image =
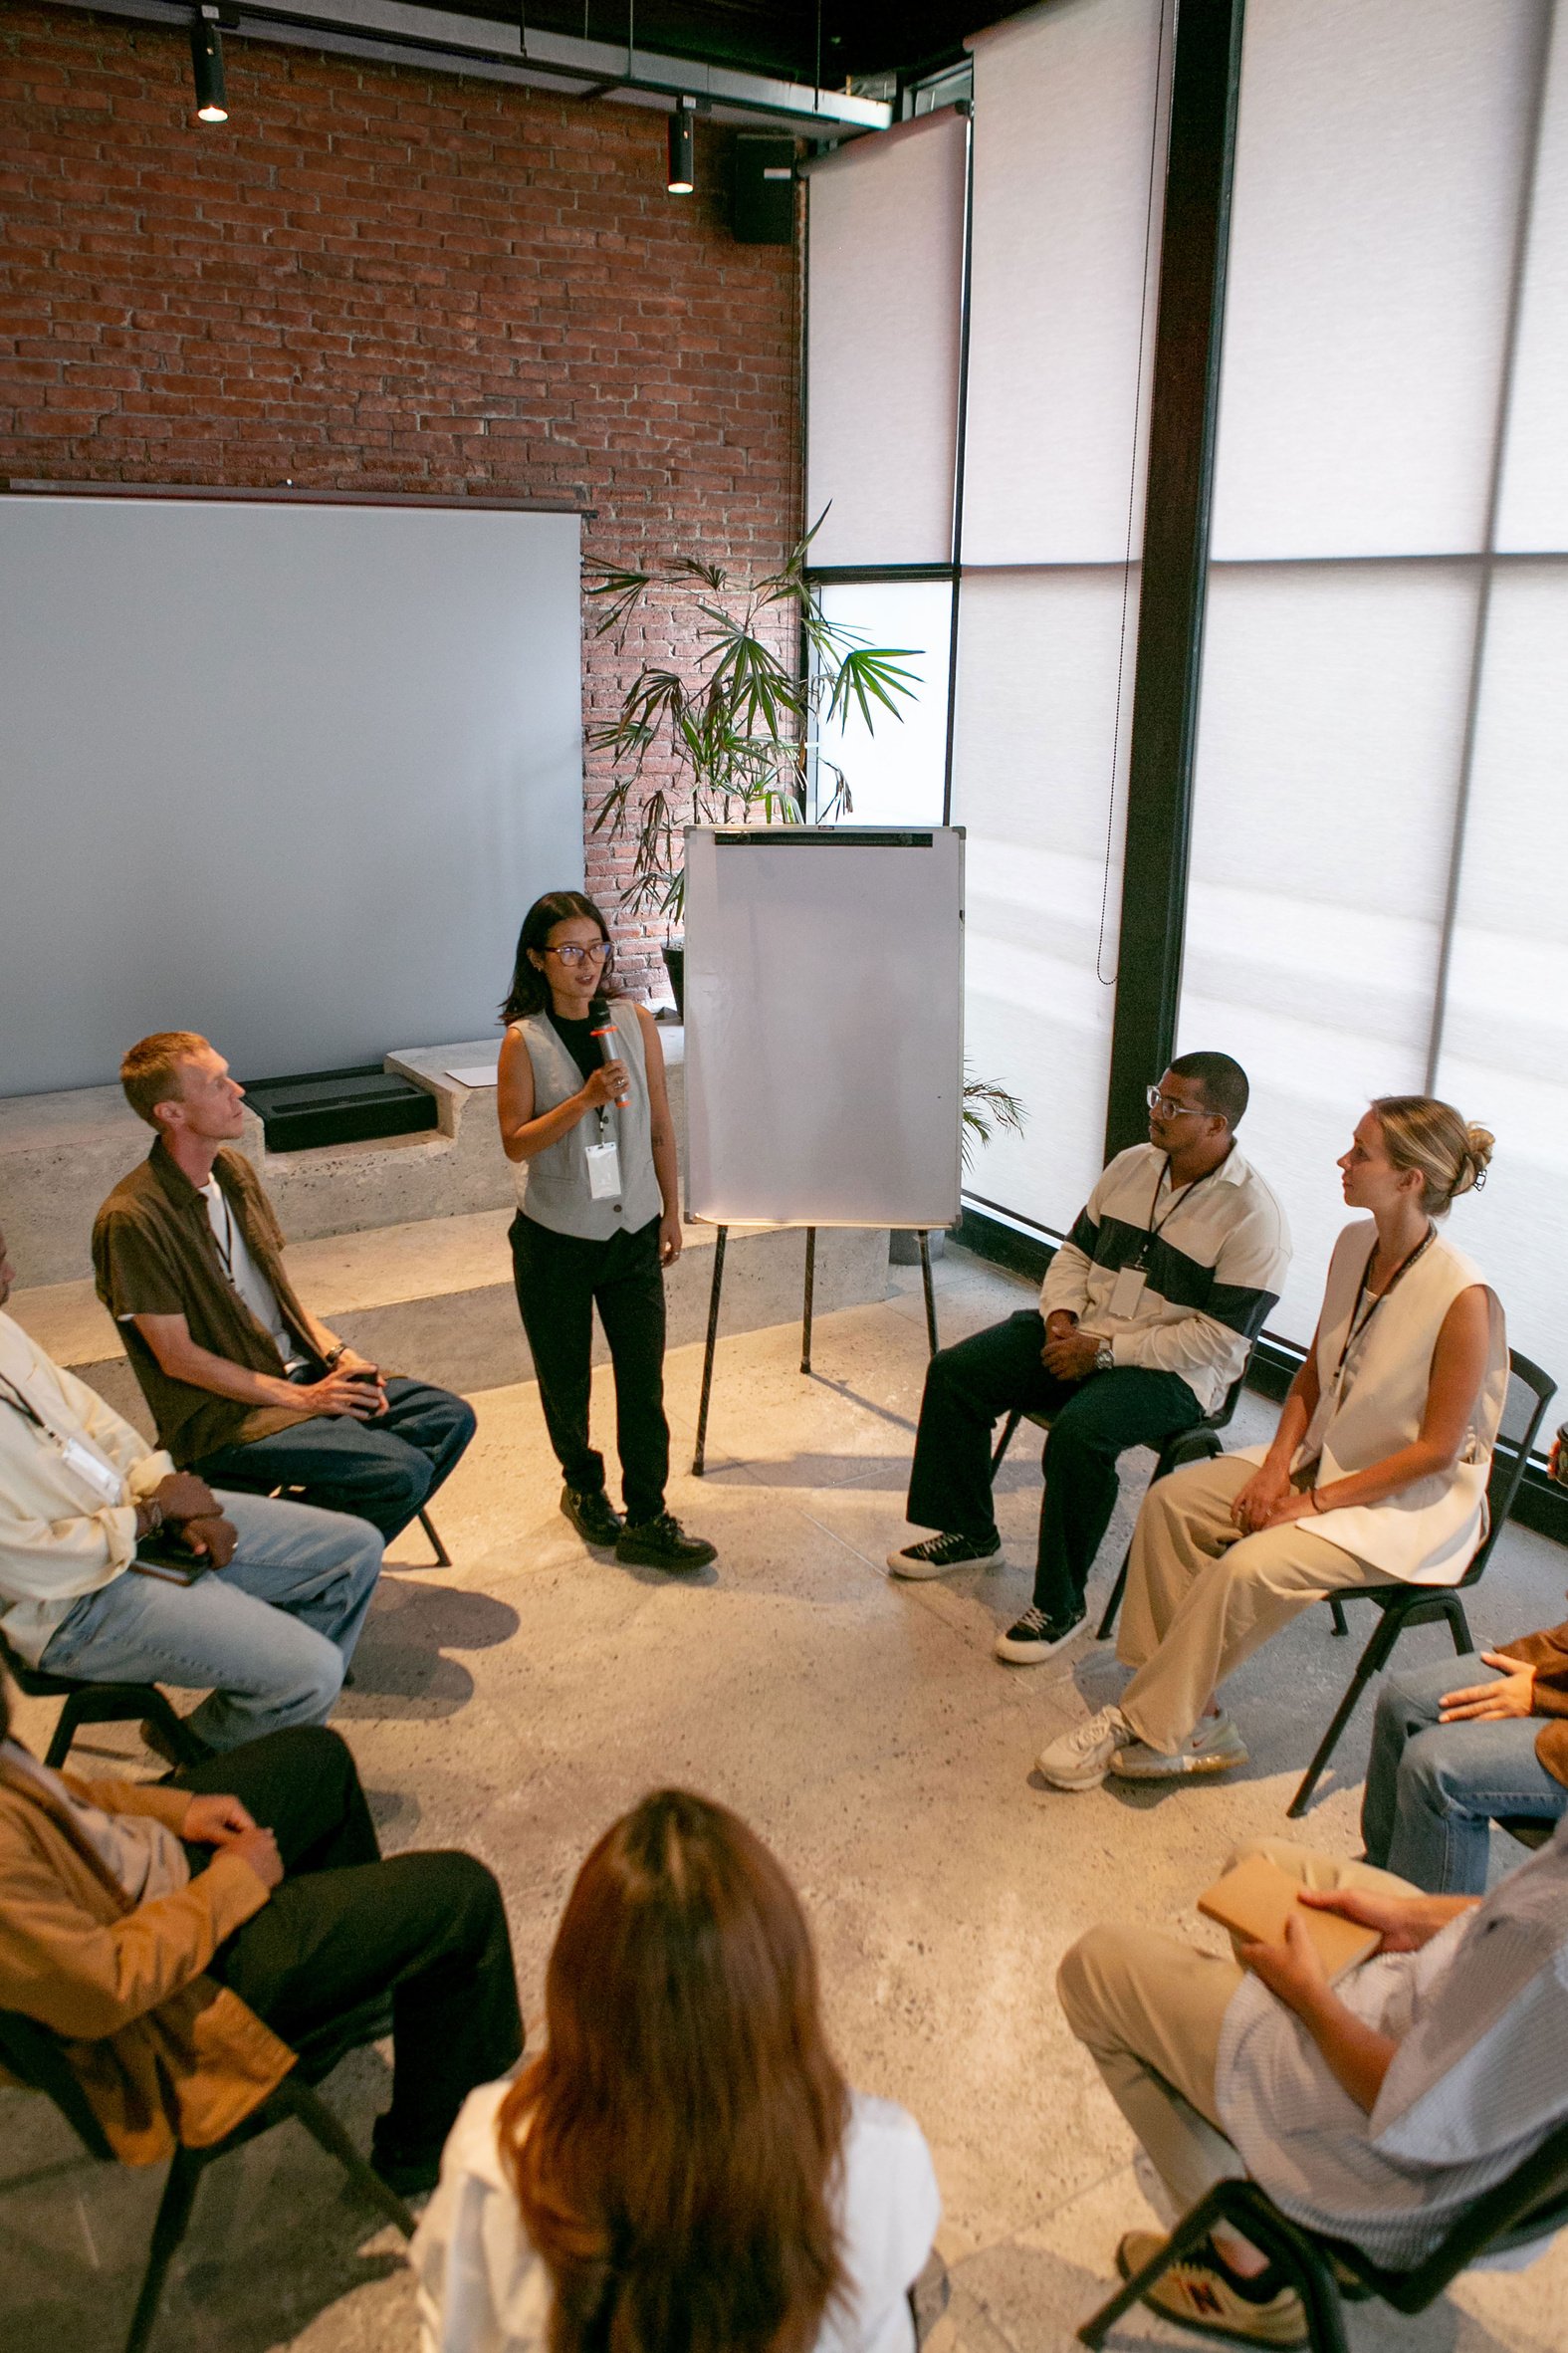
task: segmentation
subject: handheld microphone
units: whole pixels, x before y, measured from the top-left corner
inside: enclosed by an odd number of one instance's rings
[[[590,1034],[599,1044],[602,1061],[609,1062],[620,1059],[618,1038],[609,1001],[601,995],[596,995],[590,1000],[588,1011]],[[623,1107],[629,1102],[629,1093],[616,1097],[618,1104]]]

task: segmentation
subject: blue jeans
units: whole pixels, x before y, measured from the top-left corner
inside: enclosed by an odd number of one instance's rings
[[[1540,1718],[1439,1724],[1440,1700],[1449,1693],[1498,1678],[1473,1653],[1387,1677],[1377,1704],[1362,1813],[1362,1831],[1367,1859],[1433,1894],[1485,1893],[1490,1819],[1525,1814],[1553,1822],[1568,1809],[1568,1789],[1545,1770],[1534,1753]]]
[[[211,1693],[188,1719],[192,1730],[215,1749],[228,1750],[290,1726],[320,1724],[331,1714],[359,1634],[379,1570],[383,1539],[362,1521],[285,1501],[220,1492],[218,1500],[239,1533],[233,1560],[187,1586],[129,1569],[76,1605],[56,1629],[39,1662],[45,1671],[100,1682],[166,1682]]]
[[[267,1495],[280,1488],[300,1488],[308,1504],[370,1522],[388,1544],[410,1523],[451,1472],[475,1433],[476,1419],[466,1400],[433,1385],[398,1376],[386,1380],[387,1410],[370,1423],[348,1416],[315,1416],[262,1439],[226,1446],[191,1466],[210,1486]]]

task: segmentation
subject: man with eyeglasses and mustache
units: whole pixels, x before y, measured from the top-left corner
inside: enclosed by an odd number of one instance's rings
[[[996,1642],[996,1656],[1016,1666],[1043,1662],[1084,1623],[1086,1582],[1118,1498],[1117,1459],[1130,1446],[1158,1448],[1218,1409],[1282,1289],[1292,1245],[1276,1195],[1235,1147],[1234,1133],[1249,1100],[1245,1072],[1226,1054],[1181,1055],[1149,1092],[1151,1140],[1120,1153],[1107,1167],[1045,1275],[1040,1304],[934,1356],[927,1373],[907,1506],[908,1520],[939,1532],[889,1555],[889,1570],[903,1579],[927,1579],[1001,1551],[991,1497],[991,1433],[998,1417],[1012,1410],[1050,1415],[1035,1584],[1030,1605]]]

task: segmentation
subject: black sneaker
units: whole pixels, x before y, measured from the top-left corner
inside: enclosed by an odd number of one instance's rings
[[[1073,1615],[1056,1618],[1031,1605],[1011,1627],[998,1636],[994,1647],[996,1657],[1006,1662],[1023,1665],[1040,1663],[1067,1642],[1085,1622],[1085,1610],[1080,1606]]]
[[[441,2149],[414,2151],[392,2142],[377,2129],[372,2127],[370,2165],[381,2181],[399,2197],[405,2200],[423,2197],[434,2191],[440,2179]]]
[[[149,1719],[141,1722],[138,1729],[143,1746],[177,1771],[186,1768],[193,1760],[178,1753],[161,1725]],[[204,1763],[219,1753],[192,1730],[187,1721],[182,1725],[187,1739],[199,1753],[194,1762]]]
[[[560,1508],[587,1545],[612,1549],[616,1544],[624,1525],[620,1516],[615,1512],[602,1488],[594,1491],[573,1491],[568,1487],[562,1489]]]
[[[974,1536],[954,1531],[947,1531],[887,1555],[887,1565],[893,1575],[906,1580],[931,1580],[960,1564],[994,1557],[1001,1549],[1001,1537],[994,1531],[988,1536]]]
[[[668,1511],[649,1523],[624,1525],[614,1546],[617,1560],[623,1564],[648,1566],[676,1573],[704,1566],[717,1557],[717,1547],[707,1540],[688,1535]]]

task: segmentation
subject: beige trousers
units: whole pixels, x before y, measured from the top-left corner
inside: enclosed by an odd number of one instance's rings
[[[1245,2174],[1241,2159],[1219,2125],[1215,2075],[1222,2021],[1243,1973],[1234,1961],[1207,1955],[1165,1931],[1104,1926],[1092,1930],[1067,1952],[1057,1976],[1058,1996],[1071,2030],[1092,2054],[1107,2088],[1162,2179],[1178,2216],[1188,2211],[1218,2180]],[[1407,1896],[1416,1892],[1407,1882],[1365,1864],[1331,1859],[1282,1839],[1246,1841],[1232,1854],[1227,1869],[1254,1854],[1264,1855],[1311,1888],[1366,1887]]]
[[[1225,1456],[1178,1470],[1149,1489],[1137,1523],[1117,1646],[1118,1658],[1138,1670],[1116,1703],[1139,1738],[1156,1751],[1173,1752],[1188,1738],[1223,1679],[1303,1609],[1336,1590],[1390,1581],[1383,1573],[1312,1531],[1303,1522],[1243,1537],[1230,1519],[1231,1504],[1256,1467],[1234,1456]]]

